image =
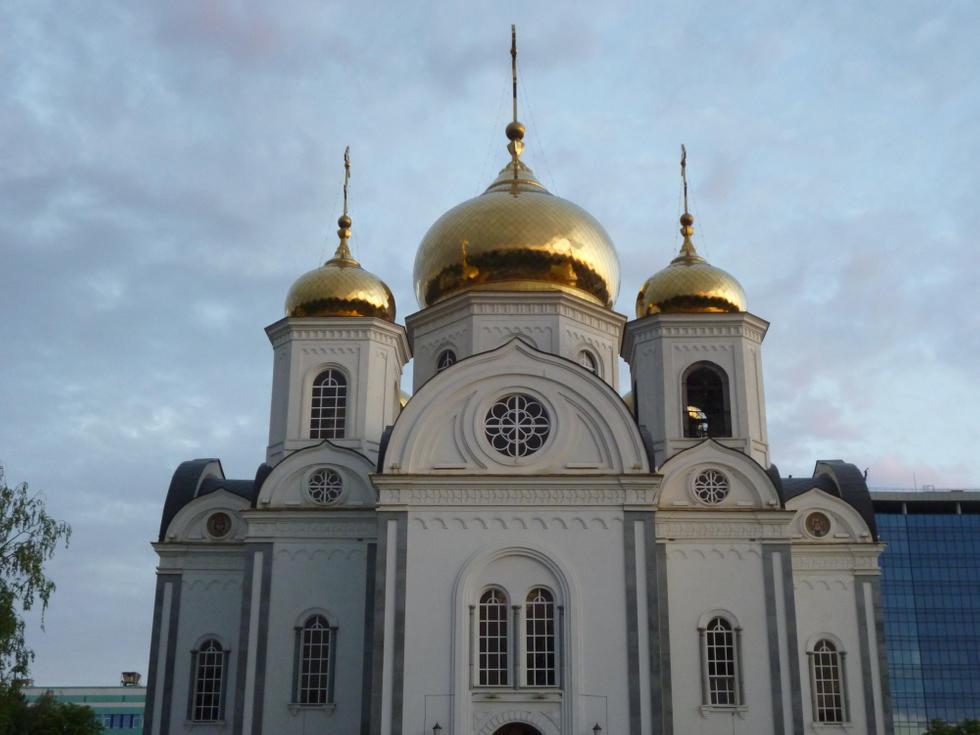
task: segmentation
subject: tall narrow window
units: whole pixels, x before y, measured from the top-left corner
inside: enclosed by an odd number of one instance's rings
[[[830,640],[822,639],[816,643],[809,655],[814,715],[815,722],[828,723],[842,723],[847,721],[847,713],[844,690],[843,667],[843,655]]]
[[[488,589],[481,595],[479,607],[479,685],[484,686],[507,686],[509,682],[508,621],[507,596],[499,589]]]
[[[702,631],[702,650],[704,694],[704,704],[716,706],[735,706],[740,704],[740,693],[736,631],[728,620],[720,616],[711,619]]]
[[[330,700],[330,691],[332,631],[326,618],[321,615],[314,615],[307,619],[300,631],[298,674],[298,695],[297,700],[299,704],[314,705],[327,704]]]
[[[684,378],[685,408],[684,424],[686,437],[698,438],[731,436],[731,427],[728,397],[728,377],[721,368],[711,363],[697,363],[689,369]]]
[[[446,349],[440,353],[437,359],[437,372],[440,372],[452,366],[458,361],[455,352],[450,349]]]
[[[593,354],[586,350],[582,350],[579,354],[579,364],[584,368],[594,374],[598,375],[598,364]]]
[[[194,722],[211,722],[223,720],[222,694],[225,658],[222,646],[215,639],[207,639],[196,652],[194,665],[195,669],[191,718]]]
[[[526,630],[526,686],[555,686],[557,678],[556,653],[556,629],[555,606],[552,594],[546,588],[534,588],[528,595],[525,608]]]
[[[342,438],[345,433],[347,394],[347,381],[345,375],[339,370],[331,368],[320,373],[314,381],[312,392],[310,430],[310,437],[314,439],[323,439]]]

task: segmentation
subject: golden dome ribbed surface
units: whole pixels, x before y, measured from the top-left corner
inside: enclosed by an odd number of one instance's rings
[[[538,182],[529,168],[516,155],[484,193],[451,209],[435,222],[424,237],[417,253],[414,270],[416,294],[421,306],[426,307],[461,292],[471,290],[522,291],[568,291],[610,308],[618,295],[620,273],[618,258],[612,241],[601,225],[582,208],[549,192]]]
[[[743,312],[747,310],[745,293],[738,281],[726,271],[711,265],[697,253],[692,241],[694,218],[686,212],[681,218],[681,232],[684,238],[680,253],[667,267],[655,274],[642,285],[636,300],[636,314],[638,318],[659,313],[710,313]]]
[[[395,300],[389,287],[378,277],[362,268],[351,255],[346,242],[343,237],[334,257],[321,266],[300,276],[290,289],[286,298],[285,311],[287,317],[374,317],[393,322],[396,314]]]

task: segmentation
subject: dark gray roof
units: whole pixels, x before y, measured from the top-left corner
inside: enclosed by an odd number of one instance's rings
[[[264,465],[260,466],[255,480],[235,480],[225,478],[220,461],[216,458],[204,458],[185,461],[179,465],[172,478],[163,509],[158,540],[164,541],[166,531],[173,519],[182,508],[194,499],[220,490],[224,490],[247,500],[254,506],[261,483],[259,479],[264,480],[268,473],[263,474]]]
[[[841,498],[855,509],[866,523],[874,540],[878,541],[872,498],[868,488],[864,474],[853,464],[837,459],[817,461],[811,478],[780,477],[778,486],[783,503],[816,487],[831,495]]]

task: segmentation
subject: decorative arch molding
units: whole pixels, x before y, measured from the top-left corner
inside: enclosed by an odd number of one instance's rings
[[[665,510],[678,510],[687,504],[686,510],[711,510],[715,511],[729,509],[772,509],[781,507],[780,497],[771,477],[757,461],[748,455],[709,438],[672,456],[658,470],[663,476],[662,489],[659,500],[659,508]],[[702,469],[718,469],[728,476],[731,487],[730,495],[723,502],[713,506],[701,506],[693,499],[689,489],[691,478]]]
[[[294,627],[299,628],[303,626],[312,616],[318,615],[323,617],[327,620],[329,625],[333,626],[337,625],[338,616],[327,608],[320,606],[314,606],[304,610],[297,615],[294,620]]]
[[[164,539],[169,542],[183,542],[190,541],[226,544],[243,540],[247,526],[241,519],[240,512],[251,508],[248,500],[223,489],[214,492],[194,498],[178,511],[167,527]],[[213,539],[205,531],[206,518],[217,511],[225,511],[232,520],[232,528],[225,538]]]
[[[262,483],[257,499],[257,507],[292,507],[309,506],[324,510],[338,506],[372,506],[376,503],[375,492],[368,475],[374,470],[374,463],[356,450],[337,445],[325,439],[318,444],[292,452],[276,465]],[[348,486],[340,500],[332,506],[317,506],[306,498],[303,484],[310,470],[319,467],[328,467],[338,472]]]
[[[518,710],[514,709],[494,715],[481,724],[478,735],[493,735],[501,728],[511,724],[524,724],[534,727],[544,735],[561,735],[561,732],[555,723],[540,713],[527,710]]]
[[[452,664],[453,700],[454,732],[469,732],[474,704],[469,696],[462,696],[468,689],[469,638],[467,632],[469,609],[486,585],[482,577],[487,568],[496,561],[510,557],[524,557],[540,563],[553,577],[556,583],[557,604],[563,606],[565,611],[563,628],[561,633],[564,644],[559,664],[564,672],[563,687],[566,692],[576,692],[581,679],[582,663],[581,625],[576,622],[582,619],[581,585],[572,567],[564,563],[557,552],[542,546],[528,544],[489,548],[485,547],[475,552],[461,565],[453,584]],[[567,696],[562,699],[560,721],[574,726],[573,696]],[[548,727],[541,732],[547,735],[560,735],[557,725],[547,720],[527,721],[540,729],[539,722]],[[503,719],[491,729],[478,731],[493,733],[496,728],[521,719]],[[514,713],[501,713],[498,717],[505,717]],[[522,710],[526,714],[541,717]]]
[[[477,470],[499,473],[566,474],[570,473],[647,474],[650,468],[642,437],[632,415],[617,393],[605,381],[566,358],[537,350],[520,337],[513,337],[499,348],[460,360],[453,368],[436,374],[416,391],[421,400],[409,402],[394,424],[383,459],[382,473],[422,474],[471,472]],[[551,423],[551,433],[540,451],[514,459],[493,450],[484,434],[483,421],[491,405],[503,395],[520,392],[532,395],[546,406]],[[566,466],[569,457],[581,457],[573,467]]]
[[[797,511],[791,526],[795,542],[818,545],[831,543],[865,543],[871,541],[872,537],[869,527],[858,511],[844,500],[828,493],[817,486],[790,499],[786,504],[786,509]],[[830,532],[822,538],[815,538],[805,530],[806,517],[813,512],[821,512],[828,516],[831,522]]]

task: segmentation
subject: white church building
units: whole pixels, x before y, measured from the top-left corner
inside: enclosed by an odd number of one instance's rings
[[[856,466],[837,460],[817,461],[811,479],[782,478],[769,456],[761,347],[769,323],[750,312],[739,282],[697,255],[692,215],[682,214],[682,251],[644,283],[633,320],[611,310],[620,286],[616,247],[600,224],[582,208],[546,191],[521,158],[525,131],[516,119],[507,126],[510,160],[484,193],[453,208],[433,224],[418,248],[414,276],[420,310],[397,323],[391,290],[352,258],[346,199],[335,257],[297,280],[287,295],[285,317],[265,328],[274,352],[269,448],[253,480],[226,479],[219,459],[187,460],[172,475],[155,549],[159,556],[144,731],[150,735],[191,732],[202,735],[794,735],[829,733],[885,735],[892,730],[880,614],[878,544],[869,490]],[[412,398],[400,393],[402,370],[413,361]],[[629,366],[632,386],[618,386],[620,358]]]

